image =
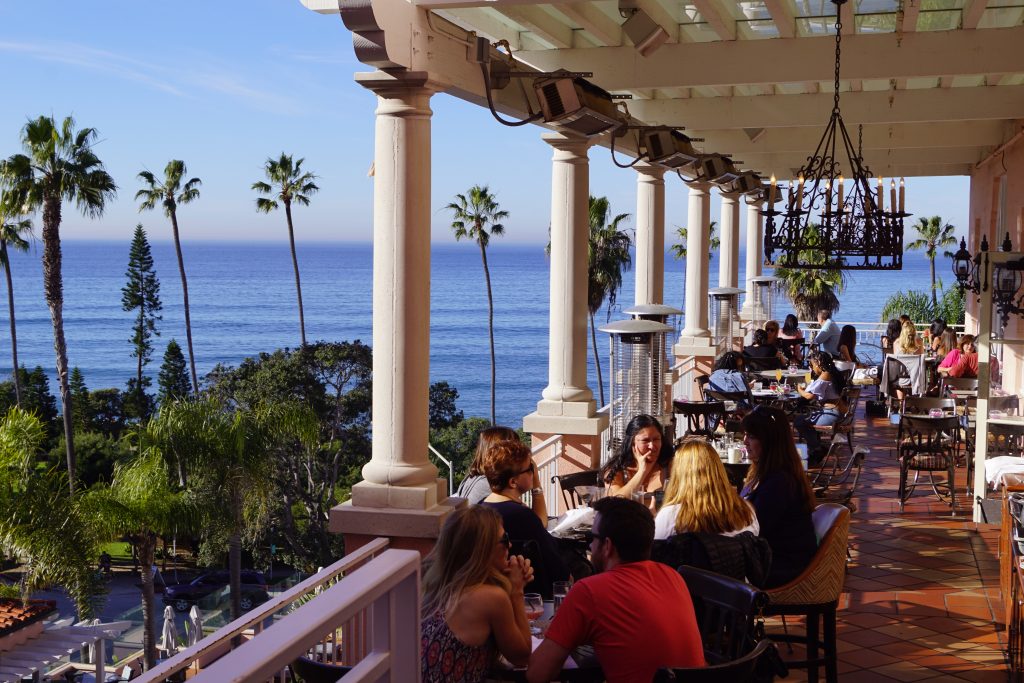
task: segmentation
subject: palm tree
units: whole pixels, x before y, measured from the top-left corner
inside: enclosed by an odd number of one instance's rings
[[[20,380],[18,371],[17,341],[14,304],[13,285],[8,252],[8,247],[23,252],[27,252],[29,248],[29,243],[23,236],[31,234],[32,226],[31,221],[27,219],[20,219],[17,215],[8,216],[3,208],[4,200],[0,198],[0,267],[5,273],[7,288],[11,342],[13,377],[16,404],[20,405],[21,397]]]
[[[670,247],[671,252],[676,260],[684,260],[687,256],[687,250],[688,228],[681,226],[677,226],[676,233],[680,241]],[[721,243],[717,231],[717,221],[711,221],[709,225],[709,248],[708,259],[711,260],[714,252],[719,249]]]
[[[25,154],[15,154],[0,163],[0,179],[8,189],[5,198],[5,212],[42,210],[43,269],[44,289],[54,332],[54,345],[63,416],[69,486],[73,495],[75,487],[75,462],[72,402],[69,385],[67,353],[63,322],[63,292],[60,232],[62,201],[73,201],[84,215],[96,219],[103,214],[107,201],[116,196],[116,185],[92,149],[98,133],[93,127],[76,130],[74,120],[67,116],[59,127],[52,116],[42,116],[28,122],[22,130],[21,141]]]
[[[930,262],[931,287],[932,307],[938,309],[937,286],[935,268],[936,253],[938,249],[956,246],[956,240],[954,234],[955,228],[950,223],[943,224],[943,219],[939,216],[933,216],[929,218],[921,217],[913,227],[920,237],[907,245],[907,250],[915,250],[924,249]],[[953,258],[953,253],[946,248],[943,253],[944,257]]]
[[[297,293],[301,344],[306,345],[301,287],[295,245],[291,207],[293,202],[306,206],[310,203],[309,197],[320,189],[313,181],[317,176],[308,172],[303,173],[301,167],[304,159],[293,160],[292,156],[282,153],[279,159],[268,158],[264,167],[265,175],[272,183],[258,181],[252,184],[252,189],[260,194],[273,195],[284,205],[287,222],[289,240]],[[268,214],[279,207],[278,201],[264,197],[256,199],[257,211]]]
[[[143,428],[139,433],[138,453],[130,462],[116,464],[113,482],[109,487],[94,488],[85,495],[86,502],[95,520],[101,520],[109,537],[127,536],[137,550],[141,571],[142,595],[143,647],[146,669],[155,666],[157,655],[154,628],[155,619],[153,573],[157,538],[192,527],[195,507],[184,492],[171,488],[172,473],[168,463],[161,452],[154,434]]]
[[[847,274],[840,268],[826,267],[823,254],[816,251],[803,251],[799,256],[800,262],[820,264],[822,268],[775,268],[774,275],[779,278],[796,310],[797,317],[803,320],[814,320],[819,310],[838,311],[840,305],[837,295],[845,289],[847,282]],[[817,232],[818,226],[811,224],[806,230]]]
[[[588,308],[590,321],[591,339],[598,381],[600,405],[604,406],[604,387],[596,336],[595,315],[608,300],[608,319],[615,304],[618,291],[622,284],[622,271],[631,267],[630,247],[632,243],[629,235],[618,227],[621,222],[630,218],[629,214],[617,214],[609,224],[610,204],[606,197],[595,198],[591,196],[589,200],[589,212],[590,228],[588,250]]]
[[[496,388],[495,350],[493,324],[493,299],[486,252],[491,236],[499,236],[504,234],[504,226],[500,221],[507,219],[510,213],[501,209],[487,186],[472,186],[466,194],[456,194],[456,201],[446,206],[453,214],[452,228],[457,241],[467,238],[476,242],[480,249],[484,272],[488,304],[488,325],[490,344],[491,372],[491,423],[496,424],[495,394]]]
[[[187,204],[199,198],[202,181],[197,177],[191,178],[182,185],[182,180],[188,172],[184,162],[180,160],[172,160],[165,166],[163,183],[159,183],[150,171],[141,171],[138,176],[148,187],[139,190],[134,198],[141,201],[139,211],[154,209],[159,201],[163,205],[165,214],[171,221],[177,260],[182,286],[188,352],[193,390],[198,391],[199,387],[195,364],[191,326],[188,290],[180,243],[179,232],[176,210],[178,204]]]

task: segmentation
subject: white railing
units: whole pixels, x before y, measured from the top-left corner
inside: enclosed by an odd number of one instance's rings
[[[453,495],[453,489],[454,471],[452,462],[433,447],[433,445],[428,442],[428,449],[441,461],[448,467],[449,475],[447,479],[448,485],[448,492],[449,496]]]
[[[564,454],[563,435],[555,434],[533,447],[532,454],[537,470],[540,484],[544,491],[545,499],[548,505],[557,506],[561,494],[557,482],[552,481],[552,477],[558,473],[558,462]],[[531,499],[525,501],[528,505],[532,503]],[[553,512],[554,508],[548,511]]]
[[[691,394],[691,383],[696,370],[696,356],[691,355],[681,358],[670,368],[672,389],[671,394],[672,400],[679,399],[688,399]]]
[[[190,679],[195,683],[250,683],[260,681],[285,680],[283,672],[289,663],[306,655],[327,637],[333,636],[353,621],[360,622],[367,650],[344,677],[345,682],[383,681],[400,682],[418,680],[420,672],[420,597],[419,582],[420,554],[413,550],[388,549],[339,581],[253,639],[228,653]]]
[[[602,432],[600,436],[600,457],[599,461],[601,466],[607,463],[610,456],[611,432],[611,419],[609,419],[608,424]],[[597,411],[600,414],[607,414],[611,417],[612,404],[607,404]]]
[[[259,637],[267,621],[282,620],[285,614],[294,610],[294,606],[318,594],[334,582],[365,565],[388,549],[388,539],[378,538],[350,553],[340,560],[303,581],[200,640],[197,644],[178,653],[136,679],[140,683],[155,683],[186,670],[197,671],[231,652],[243,639]],[[355,664],[366,655],[364,620],[357,617],[321,639],[315,647],[322,653],[328,653],[331,663]]]

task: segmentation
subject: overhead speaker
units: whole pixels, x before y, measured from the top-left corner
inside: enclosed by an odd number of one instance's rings
[[[622,121],[609,93],[581,78],[554,78],[540,78],[533,84],[540,103],[544,121],[573,132],[588,137],[601,134],[621,125]]]

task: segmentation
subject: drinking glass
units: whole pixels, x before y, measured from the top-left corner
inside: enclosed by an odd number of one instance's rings
[[[540,636],[541,632],[535,623],[543,614],[544,608],[542,595],[538,593],[526,593],[524,596],[525,613],[530,623],[531,634]]]
[[[556,581],[552,583],[553,601],[553,607],[555,614],[562,603],[568,592],[571,584],[567,581]]]
[[[769,386],[770,390],[773,392],[777,392],[779,388],[779,385],[777,381],[772,381]]]

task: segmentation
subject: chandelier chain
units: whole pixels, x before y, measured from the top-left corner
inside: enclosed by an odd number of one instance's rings
[[[841,52],[841,31],[842,27],[841,14],[842,3],[836,5],[836,9],[837,13],[835,26],[836,32],[836,38],[834,84],[834,104],[833,113],[840,113],[840,74]]]

